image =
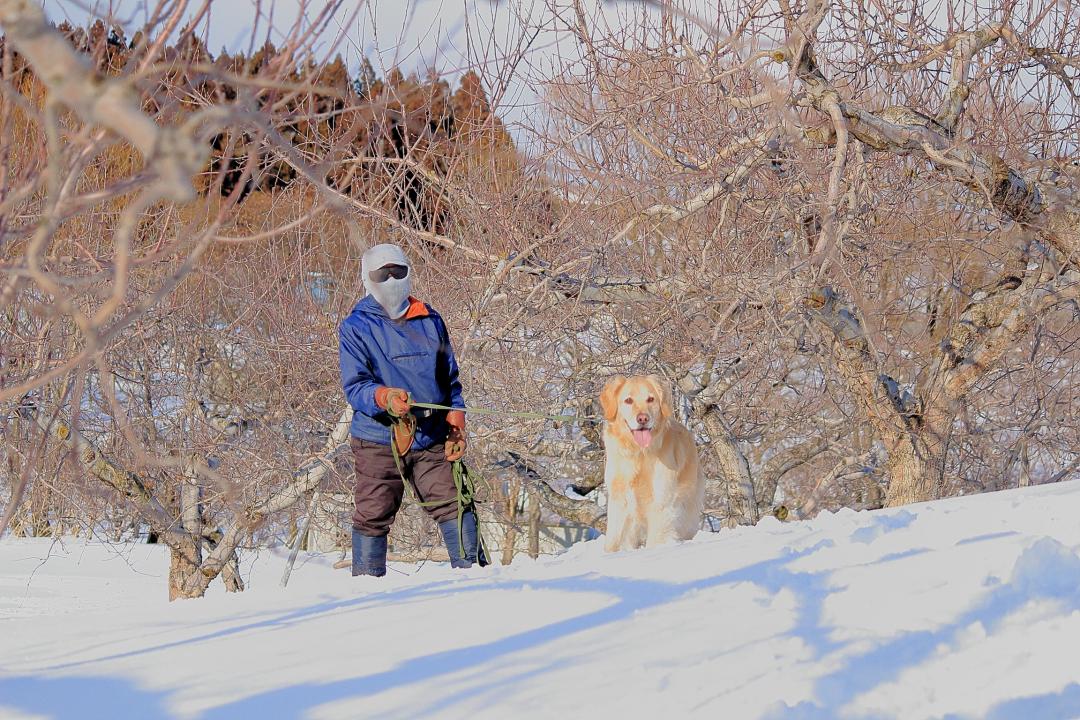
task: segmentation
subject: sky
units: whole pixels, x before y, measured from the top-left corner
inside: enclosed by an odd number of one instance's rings
[[[497,111],[521,149],[545,113],[542,88],[558,67],[580,58],[580,47],[574,34],[565,30],[567,21],[573,21],[572,0],[345,0],[315,53],[324,56],[340,54],[354,73],[366,57],[381,76],[393,67],[423,75],[433,70],[453,85],[464,71],[475,68]],[[260,46],[267,37],[277,45],[296,20],[303,0],[214,0],[203,38],[214,54],[223,48],[233,52]],[[162,0],[42,0],[51,18],[85,26],[92,14],[114,16],[127,28],[129,36],[147,20],[148,9]],[[639,24],[642,13],[656,13],[640,0],[581,0],[590,27],[602,34],[604,28]],[[964,25],[980,22],[997,0],[972,0],[960,22]],[[727,0],[689,0],[682,5],[709,19]],[[929,0],[923,10],[947,23],[943,0]],[[333,0],[306,0],[309,19]],[[189,0],[193,8],[202,4],[201,0]],[[1026,7],[1030,0],[1020,0],[1020,7]]]
[[[452,82],[470,67],[480,72],[489,94],[503,87],[496,107],[512,132],[538,111],[543,83],[562,60],[577,58],[577,43],[570,34],[553,29],[558,24],[548,0],[517,0],[508,3],[485,0],[370,0],[344,3],[333,18],[334,33],[327,33],[317,51],[321,55],[341,54],[351,69],[358,69],[361,58],[367,58],[380,76],[395,65],[406,73],[435,71]],[[204,38],[211,52],[247,50],[250,45],[260,46],[265,38],[278,43],[297,19],[300,0],[215,0]],[[84,26],[92,15],[113,17],[128,29],[129,36],[146,21],[148,11],[158,0],[44,0],[45,8],[51,19]],[[644,10],[641,3],[585,0],[583,4],[590,19],[620,25]],[[307,17],[315,16],[330,0],[308,0]],[[192,7],[202,4],[193,0]]]

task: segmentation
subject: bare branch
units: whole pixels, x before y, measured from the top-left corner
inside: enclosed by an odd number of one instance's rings
[[[154,194],[184,203],[194,198],[193,175],[201,171],[208,153],[204,147],[177,128],[163,128],[142,111],[140,100],[127,80],[100,78],[56,29],[50,26],[41,6],[29,0],[1,0],[0,5],[0,23],[4,28],[6,36],[31,63],[53,97],[65,103],[88,123],[108,128],[133,144],[142,153],[145,164],[160,179]]]

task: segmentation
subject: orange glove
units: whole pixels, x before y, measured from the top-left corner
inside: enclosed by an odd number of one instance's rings
[[[399,455],[403,455],[410,450],[416,431],[416,418],[409,412],[411,405],[411,399],[408,392],[399,388],[382,387],[376,388],[375,399],[376,405],[398,420],[393,427],[393,441],[396,446]]]
[[[408,414],[411,407],[411,400],[408,392],[399,388],[378,387],[375,393],[375,401],[378,406],[389,413],[393,417],[399,418]]]
[[[465,429],[465,413],[459,410],[453,410],[448,413],[447,417],[447,421],[449,428],[448,436],[445,445],[445,456],[448,461],[453,462],[461,459],[465,452],[467,445]]]

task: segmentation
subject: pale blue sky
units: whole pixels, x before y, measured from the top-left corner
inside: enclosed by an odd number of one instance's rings
[[[367,57],[381,76],[393,65],[407,72],[434,70],[453,83],[466,68],[480,71],[486,90],[495,97],[499,114],[520,142],[526,134],[519,131],[527,123],[535,126],[545,110],[540,102],[545,80],[552,76],[554,66],[579,58],[578,42],[571,33],[554,29],[561,24],[556,15],[572,20],[572,0],[347,0],[336,13],[334,31],[326,34],[317,52],[323,55],[331,51],[340,53],[354,72],[361,57]],[[205,34],[210,51],[246,49],[253,41],[256,47],[268,36],[277,43],[296,20],[300,0],[215,0]],[[111,13],[133,32],[145,22],[148,7],[160,0],[43,0],[50,17],[85,25],[89,6],[100,15]],[[582,0],[591,27],[637,25],[641,13],[649,12],[639,0]],[[974,0],[963,7],[962,25],[972,25],[1000,0]],[[693,0],[689,4],[704,17],[715,16],[715,9],[727,0]],[[944,0],[927,0],[926,11],[933,10],[944,25]],[[510,73],[508,59],[515,57],[524,37],[529,49]],[[324,8],[330,0],[308,0],[309,16]],[[201,5],[201,0],[190,0],[193,7]]]
[[[503,85],[507,89],[500,102],[500,115],[512,125],[537,112],[541,86],[561,57],[576,57],[576,41],[567,33],[556,32],[548,0],[518,0],[500,3],[489,0],[372,0],[344,3],[335,16],[337,37],[327,33],[319,50],[322,55],[332,50],[342,55],[354,71],[361,57],[368,57],[380,75],[394,65],[406,72],[434,69],[452,81],[469,67],[479,69],[490,92]],[[256,46],[261,45],[268,32],[271,40],[278,41],[295,21],[300,3],[296,0],[217,0],[212,7],[211,20],[205,32],[208,48],[217,54],[223,47],[231,51],[248,48],[255,30]],[[112,15],[133,32],[146,21],[148,4],[152,6],[157,0],[44,0],[45,9],[54,20],[85,24],[91,7],[96,15]],[[591,17],[601,17],[616,25],[643,11],[641,4],[585,0],[584,6]],[[515,56],[523,38],[529,38],[529,50],[509,78],[504,70],[507,56]],[[309,16],[326,6],[328,0],[309,0]],[[202,3],[192,0],[193,7]]]

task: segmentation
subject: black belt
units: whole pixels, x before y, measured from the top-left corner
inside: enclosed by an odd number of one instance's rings
[[[419,419],[426,419],[442,411],[426,408],[411,407],[409,411]]]

